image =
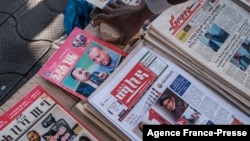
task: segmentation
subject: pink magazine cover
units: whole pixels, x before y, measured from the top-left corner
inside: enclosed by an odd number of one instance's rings
[[[98,86],[100,86],[119,64],[122,59],[127,55],[127,52],[97,37],[92,35],[86,31],[76,27],[67,38],[65,42],[61,46],[48,60],[39,71],[38,74],[44,78],[59,86],[70,93],[86,102],[86,98],[94,92]]]
[[[82,124],[53,98],[46,92],[44,88],[39,85],[37,85],[24,97],[5,113],[0,117],[0,140],[7,141],[15,141],[34,140],[39,138],[42,140],[54,141],[61,140],[69,141],[78,140],[81,138],[87,138],[90,140],[100,140],[88,127]]]

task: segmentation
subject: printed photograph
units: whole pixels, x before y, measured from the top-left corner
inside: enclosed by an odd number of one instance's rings
[[[173,121],[175,121],[175,122],[181,117],[188,107],[189,106],[188,103],[187,103],[178,96],[171,91],[170,89],[166,89],[163,93],[162,95],[157,102],[157,103],[160,107],[162,110],[163,116],[168,116],[172,117]]]
[[[176,36],[177,39],[183,43],[186,42],[186,41],[195,30],[192,26],[193,25],[188,24],[186,25],[185,25],[183,29],[179,31],[177,35]]]
[[[198,121],[201,116],[201,113],[195,109],[189,106],[187,109],[180,118],[179,117],[176,123],[178,125],[195,125],[197,121]]]
[[[102,84],[114,70],[118,65],[121,57],[121,55],[101,45],[96,42],[91,42],[86,51],[62,82],[62,84],[86,97],[87,97],[96,90],[96,88]]]
[[[201,38],[200,41],[206,45],[206,46],[210,48],[215,52],[217,52],[224,43],[229,36],[229,33],[228,33],[217,25],[213,23],[212,25],[205,33]]]
[[[236,52],[231,59],[230,62],[239,68],[243,71],[247,70],[248,67],[250,63],[250,40],[248,40],[246,39],[240,46]]]
[[[47,114],[37,123],[22,136],[19,140],[28,141],[42,141],[61,140],[75,140],[79,138],[79,134],[83,134],[84,128],[79,124],[69,115],[64,112],[60,107],[56,106],[51,112]]]
[[[83,47],[85,44],[87,40],[87,38],[82,34],[78,34],[74,40],[72,42],[72,46],[78,48]]]

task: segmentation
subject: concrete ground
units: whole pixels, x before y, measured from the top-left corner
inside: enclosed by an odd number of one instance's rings
[[[9,98],[20,88],[35,74],[36,74],[40,67],[55,50],[52,46],[54,41],[61,37],[64,33],[64,28],[63,24],[64,16],[64,11],[68,0],[0,0],[0,107]]]

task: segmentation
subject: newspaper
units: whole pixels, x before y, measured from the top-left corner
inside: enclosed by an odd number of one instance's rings
[[[157,34],[149,31],[149,33],[146,33],[144,37],[146,38],[144,39],[151,42],[153,39],[153,44],[154,44],[159,47],[158,49],[168,56],[172,56],[174,62],[175,61],[181,62],[181,66],[185,66],[186,71],[187,69],[191,70],[189,72],[195,76],[200,78],[199,79],[214,89],[216,89],[221,92],[218,92],[227,98],[250,115],[250,103],[248,99],[244,96],[239,94],[241,92],[234,87],[233,87],[227,82],[221,78],[216,75],[216,74],[212,72],[207,69],[196,60],[183,52],[179,52],[175,49],[176,47],[170,44],[166,44],[166,40]],[[158,43],[164,44],[159,46]],[[204,79],[200,77],[205,77],[205,79]]]
[[[220,83],[217,78],[211,77],[211,74],[208,73],[204,71],[199,71],[202,70],[202,66],[200,67],[195,66],[197,65],[196,61],[191,58],[183,57],[186,54],[181,54],[179,55],[175,50],[171,50],[171,48],[170,47],[165,45],[161,40],[165,40],[158,36],[158,38],[154,38],[157,36],[153,36],[150,34],[146,33],[144,36],[145,41],[150,43],[151,44],[156,46],[158,50],[159,50],[173,62],[203,82],[207,85],[215,90],[223,96],[229,100],[235,105],[241,109],[249,115],[250,115],[250,105],[249,100],[248,100],[244,97],[240,95],[233,95],[234,91],[229,88],[224,83]],[[213,82],[218,82],[216,83]]]
[[[71,141],[83,139],[87,139],[95,141],[100,139],[90,130],[86,126],[81,123],[48,94],[43,87],[37,85],[24,97],[11,108],[0,117],[0,141],[14,141],[37,140],[41,141],[45,140],[54,141],[60,140]]]
[[[220,0],[201,0],[199,1],[191,0],[182,4],[181,4],[168,9],[155,19],[149,27],[149,32],[157,34],[163,38],[170,47],[181,55],[187,58],[191,58],[197,62],[197,67],[202,68],[201,70],[206,72],[218,80],[229,88],[234,91],[234,96],[240,95],[246,99],[249,104],[250,96],[250,66],[249,68],[250,60],[250,29],[249,12],[233,1],[231,0],[224,1]],[[212,33],[214,37],[211,37]]]
[[[110,82],[103,85],[88,98],[90,105],[110,121],[114,124],[132,140],[142,140],[142,125],[149,124],[147,125],[154,124],[171,125],[175,124],[184,125],[196,125],[200,124],[204,125],[243,124],[250,124],[250,117],[235,107],[228,101],[194,77],[172,62],[165,56],[148,44],[144,45],[142,41],[135,47],[107,81]]]

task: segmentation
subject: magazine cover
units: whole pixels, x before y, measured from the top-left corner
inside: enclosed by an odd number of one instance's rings
[[[103,83],[119,64],[122,59],[128,54],[119,48],[92,35],[88,33],[88,32],[76,27],[67,38],[65,42],[61,46],[43,66],[39,71],[38,74],[69,92],[85,101],[87,97],[91,94]]]
[[[42,86],[37,85],[23,98],[11,108],[4,114],[0,118],[0,140],[7,141],[32,141],[36,140],[41,141],[57,141],[61,140],[68,141],[78,141],[86,139],[90,141],[99,140],[97,136],[93,134],[90,130],[79,122],[65,109],[46,92]]]
[[[250,124],[250,117],[229,102],[219,94],[205,85],[200,81],[178,66],[170,61],[163,55],[150,45],[139,44],[125,59],[113,75],[112,79],[108,79],[109,83],[106,83],[92,95],[88,99],[89,103],[93,109],[98,111],[116,126],[132,140],[142,140],[142,129],[143,125],[157,124],[160,125],[235,125]]]

